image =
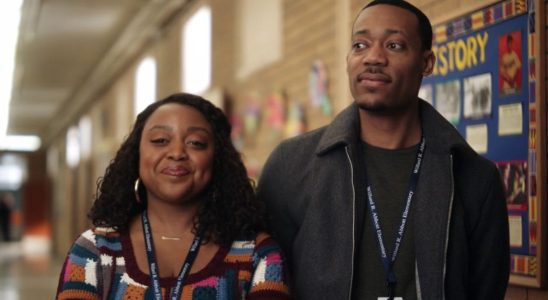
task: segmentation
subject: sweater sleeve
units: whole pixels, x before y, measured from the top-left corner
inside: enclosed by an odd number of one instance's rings
[[[253,272],[250,290],[247,299],[253,300],[262,299],[260,300],[275,299],[291,299],[290,296],[288,282],[288,270],[279,246],[272,238],[265,234],[259,234],[256,240],[256,245],[253,257]]]
[[[60,300],[65,299],[100,299],[100,287],[98,283],[100,280],[100,255],[95,240],[95,235],[92,230],[88,230],[79,236],[79,237],[73,244],[69,251],[62,268],[59,280],[56,299]]]

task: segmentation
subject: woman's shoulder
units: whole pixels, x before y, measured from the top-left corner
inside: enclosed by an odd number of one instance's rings
[[[121,232],[121,231],[114,227],[94,227],[89,230],[90,231],[98,238],[108,238],[106,239],[120,238]]]
[[[255,242],[256,248],[261,249],[270,249],[275,251],[279,251],[280,248],[279,245],[268,233],[264,232],[260,232],[256,235],[255,240]]]
[[[256,260],[262,257],[269,256],[273,254],[281,254],[281,249],[278,243],[267,233],[263,232],[259,232],[253,237],[246,239],[237,240],[233,242],[231,246],[229,251],[228,256],[236,256],[240,258],[247,257],[252,260]]]
[[[252,236],[245,238],[238,239],[232,242],[231,248],[236,249],[242,248],[247,249],[254,249],[258,247],[261,247],[269,245],[273,246],[278,245],[276,241],[266,232],[259,232]]]
[[[114,251],[117,251],[121,249],[121,232],[113,227],[94,227],[85,231],[79,236],[75,242],[75,245],[81,247],[85,248],[89,250],[94,249],[102,249]]]

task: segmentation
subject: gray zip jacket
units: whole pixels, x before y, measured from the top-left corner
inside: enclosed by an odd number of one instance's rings
[[[257,191],[259,198],[266,202],[274,237],[280,242],[289,262],[292,273],[292,288],[296,299],[352,299],[352,288],[360,283],[354,281],[354,271],[363,222],[366,211],[363,162],[359,146],[360,130],[357,105],[353,104],[336,116],[330,125],[282,142],[271,154],[260,177]],[[507,214],[502,182],[494,164],[474,152],[453,126],[425,101],[420,100],[420,111],[426,148],[417,190],[412,204],[416,255],[416,283],[418,299],[503,299],[509,275],[509,243]]]

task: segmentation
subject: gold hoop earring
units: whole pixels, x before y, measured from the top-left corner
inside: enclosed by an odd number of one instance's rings
[[[137,178],[134,184],[134,191],[137,204],[138,203],[142,202],[141,201],[140,197],[139,196],[139,190],[140,178]]]

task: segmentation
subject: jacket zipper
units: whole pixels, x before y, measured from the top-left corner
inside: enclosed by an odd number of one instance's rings
[[[355,251],[355,243],[356,237],[355,239],[356,216],[356,206],[355,208],[356,203],[355,199],[356,197],[354,181],[354,173],[352,161],[349,153],[348,146],[345,146],[345,150],[350,167],[351,176],[352,194],[352,213],[353,211],[352,218],[352,251],[351,262],[350,283],[348,295],[348,299],[351,300],[352,296],[353,278],[354,269]]]
[[[448,245],[449,237],[449,232],[451,220],[453,206],[454,196],[454,189],[453,164],[453,157],[454,156],[450,155],[450,165],[451,187],[451,195],[448,212],[448,216],[446,229],[445,246],[444,252],[443,271],[442,291],[442,299],[445,299],[445,282],[446,278],[447,260]]]
[[[444,288],[446,275],[447,261],[447,256],[449,236],[449,232],[451,220],[454,197],[454,189],[453,166],[453,158],[450,154],[450,164],[451,186],[451,196],[449,205],[447,225],[446,226],[446,231],[444,253],[443,269],[442,294],[442,299],[445,299],[445,290]],[[355,192],[354,177],[353,166],[348,150],[348,146],[346,146],[345,149],[347,157],[350,167],[351,174],[352,194],[353,219],[352,226],[352,255],[349,292],[348,295],[348,299],[351,300],[352,295],[353,277],[354,270],[355,248],[355,227],[356,223],[355,218],[356,214],[355,209]]]

